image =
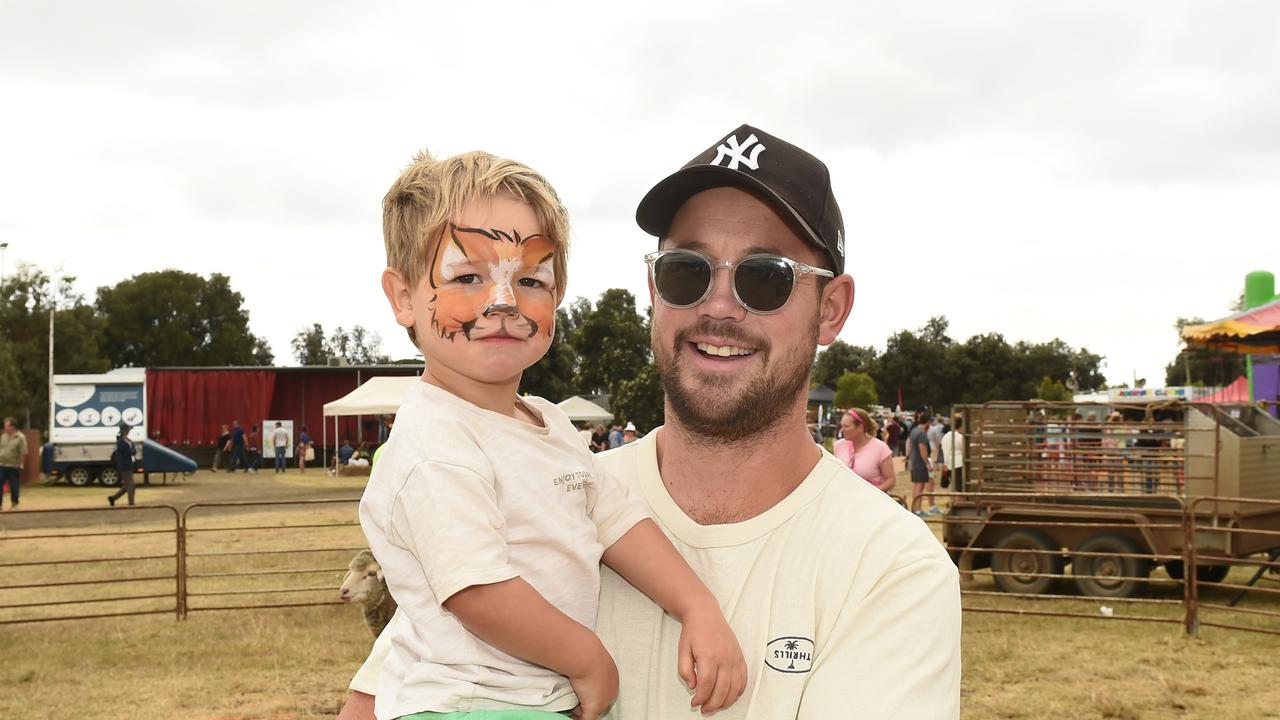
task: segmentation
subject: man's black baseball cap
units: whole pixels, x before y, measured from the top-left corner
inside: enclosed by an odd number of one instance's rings
[[[773,201],[798,233],[827,254],[833,264],[832,270],[837,274],[843,273],[845,259],[842,215],[832,191],[829,171],[824,163],[804,150],[752,126],[744,124],[717,142],[653,187],[640,202],[636,216],[639,226],[648,233],[660,238],[667,233],[674,215],[687,200],[699,192],[716,187],[733,186],[753,190]]]

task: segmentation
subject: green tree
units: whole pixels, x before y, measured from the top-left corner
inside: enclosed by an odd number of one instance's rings
[[[291,345],[295,359],[301,365],[306,366],[327,364],[328,352],[324,330],[319,323],[313,323],[310,329],[300,330],[291,341]]]
[[[24,264],[6,275],[0,287],[0,344],[4,349],[0,356],[0,416],[13,416],[24,424],[29,413],[32,427],[47,428],[48,392],[49,327],[50,311],[54,310],[55,373],[101,373],[111,369],[113,362],[104,349],[102,320],[73,288],[75,277],[63,277],[56,285],[51,277],[36,267]]]
[[[897,332],[888,339],[885,353],[880,356],[877,372],[873,375],[883,404],[890,407],[895,406],[901,389],[904,408],[924,406],[939,407],[948,403],[953,394],[955,384],[951,378],[954,372],[947,363],[948,351],[953,342],[947,334],[948,322],[945,317],[938,316],[930,319],[925,326],[915,332],[904,330]]]
[[[552,342],[546,354],[536,363],[524,371],[520,384],[520,393],[527,395],[534,395],[558,402],[574,394],[574,379],[577,363],[577,355],[569,340],[575,328],[570,310],[562,307],[556,311],[556,326]]]
[[[270,364],[273,358],[266,342],[249,332],[249,313],[243,306],[243,297],[232,289],[227,276],[216,273],[207,278],[175,269],[138,274],[111,287],[99,287],[96,306],[105,321],[104,338],[116,364],[142,367],[153,366],[204,365],[213,366]]]
[[[950,394],[945,404],[961,403],[978,403],[999,399],[1022,399],[1019,384],[1017,358],[1013,349],[999,332],[973,336],[963,342],[952,345],[948,350],[947,361],[959,381]]]
[[[389,363],[391,358],[381,353],[381,338],[376,332],[370,331],[360,325],[355,325],[349,332],[340,326],[327,336],[322,326],[314,322],[309,329],[304,328],[295,335],[290,344],[295,358],[302,365],[327,365],[331,358],[339,358],[347,365],[367,365]]]
[[[611,396],[616,394],[623,381],[638,377],[641,371],[650,361],[649,328],[645,318],[637,312],[634,296],[625,289],[612,288],[605,291],[593,309],[583,317],[572,333],[570,342],[578,357],[577,374],[574,384],[579,391],[593,393],[608,392]],[[582,306],[576,303],[570,310],[570,315]]]
[[[1063,402],[1072,400],[1072,391],[1067,388],[1062,381],[1054,380],[1045,375],[1037,386],[1035,398],[1042,400],[1053,402]]]
[[[346,331],[339,325],[329,337],[327,344],[329,357],[338,357],[350,365],[369,365],[383,363],[389,361],[389,357],[381,353],[381,338],[376,332],[368,330],[360,325],[354,325],[350,331]]]
[[[841,340],[836,340],[818,355],[814,362],[811,374],[811,383],[834,387],[842,375],[847,372],[857,372],[873,374],[878,370],[878,354],[873,347],[852,345]]]
[[[878,395],[875,383],[871,376],[865,373],[845,372],[837,382],[835,402],[836,406],[843,408],[857,407],[865,409],[878,402]]]
[[[665,397],[656,365],[650,362],[642,368],[637,375],[620,383],[617,391],[611,400],[611,408],[618,420],[624,422],[631,421],[643,432],[647,432],[664,423],[664,407]]]

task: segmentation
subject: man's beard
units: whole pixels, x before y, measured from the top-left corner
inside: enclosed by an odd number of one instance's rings
[[[665,357],[654,341],[653,351],[666,397],[676,422],[701,442],[713,445],[733,444],[761,435],[778,427],[796,404],[798,396],[808,388],[810,371],[817,345],[818,324],[815,318],[808,330],[804,344],[793,353],[779,358],[776,366],[771,364],[773,346],[769,339],[746,334],[735,322],[704,320],[678,333],[670,355]],[[738,377],[726,378],[721,382],[703,380],[700,391],[682,383],[682,373],[692,373],[682,369],[680,363],[681,351],[695,334],[706,334],[754,348],[763,370],[760,377],[741,390],[734,391]]]

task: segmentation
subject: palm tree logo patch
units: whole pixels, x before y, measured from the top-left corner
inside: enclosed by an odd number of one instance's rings
[[[814,657],[814,644],[811,639],[799,636],[783,636],[769,642],[766,647],[765,660],[767,666],[774,670],[785,673],[806,673],[811,670]]]

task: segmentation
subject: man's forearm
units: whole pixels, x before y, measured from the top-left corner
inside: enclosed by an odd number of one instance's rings
[[[523,579],[519,577],[496,583],[472,586],[456,593],[444,602],[445,608],[455,615],[467,630],[481,639],[506,653],[572,678],[582,676],[606,651],[594,633],[553,606]]]
[[[645,519],[635,525],[603,553],[602,561],[678,620],[683,621],[691,610],[714,608],[719,613],[718,602],[675,549],[653,520]]]

